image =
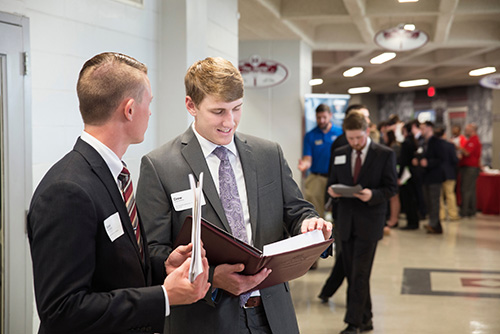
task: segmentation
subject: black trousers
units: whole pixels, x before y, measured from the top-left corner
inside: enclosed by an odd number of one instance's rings
[[[429,216],[429,226],[430,226],[438,230],[442,228],[439,216],[440,201],[440,197],[442,185],[441,183],[435,183],[431,184],[423,184],[424,197],[426,201],[427,209]]]
[[[460,166],[461,184],[460,188],[462,204],[461,205],[460,214],[462,217],[471,216],[475,215],[477,210],[476,201],[476,183],[480,170],[476,167],[472,167],[465,166],[461,167]]]
[[[417,194],[417,190],[415,182],[412,178],[407,181],[408,182],[400,187],[400,196],[402,211],[405,213],[408,227],[417,228],[419,227],[418,201]]]
[[[338,232],[338,228],[334,228],[333,232],[335,241],[335,262],[330,275],[326,281],[321,291],[320,296],[327,297],[331,297],[336,292],[343,282],[346,275],[345,274],[341,248],[342,248],[342,243],[340,240],[340,236]]]
[[[370,276],[376,249],[378,241],[368,240],[361,240],[355,237],[346,241],[342,241],[342,252],[344,267],[348,281],[347,305],[347,309],[344,321],[358,327],[372,319],[372,308],[370,292]]]

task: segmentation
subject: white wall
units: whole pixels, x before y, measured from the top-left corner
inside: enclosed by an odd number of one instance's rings
[[[72,148],[83,127],[79,112],[76,91],[77,76],[84,62],[95,54],[106,51],[115,51],[130,55],[147,64],[154,95],[156,93],[158,60],[157,55],[158,44],[159,0],[146,0],[144,8],[139,8],[112,0],[45,0],[26,0],[22,1],[0,0],[0,11],[19,14],[30,18],[31,52],[33,148],[33,187],[37,185],[47,170],[53,164]],[[139,170],[138,166],[140,157],[156,146],[156,130],[154,126],[148,130],[144,143],[131,148],[124,158],[128,162],[135,179]],[[155,124],[155,112],[157,105],[153,102],[151,123]]]
[[[304,94],[312,92],[308,83],[312,75],[312,51],[305,43],[298,41],[244,41],[239,44],[240,59],[246,59],[253,55],[258,55],[265,59],[269,59],[283,64],[289,71],[287,79],[283,83],[271,88],[246,88],[244,101],[242,121],[239,127],[239,131],[271,140],[279,143],[282,147],[286,158],[292,170],[296,183],[301,184],[301,174],[296,167],[302,154],[304,105]]]
[[[152,114],[144,142],[130,147],[124,158],[130,169],[135,183],[139,174],[140,158],[166,140],[174,137],[185,130],[190,120],[184,106],[184,93],[183,76],[188,66],[195,60],[211,56],[223,56],[237,65],[238,53],[238,43],[237,0],[203,0],[191,1],[169,0],[145,0],[144,9],[113,0],[0,0],[0,11],[24,16],[30,19],[32,95],[32,121],[33,191],[50,167],[70,150],[83,129],[83,124],[79,113],[76,86],[78,74],[84,62],[96,54],[107,51],[124,53],[134,57],[148,66],[148,72],[155,98],[151,106]],[[174,41],[185,41],[188,36],[185,30],[189,27],[193,28],[189,33],[191,43],[185,43],[182,50],[177,49]],[[182,53],[181,61],[169,62],[166,54]],[[167,5],[186,3],[190,6],[180,11]],[[169,99],[160,99],[171,87],[175,87],[174,94],[169,95]],[[35,311],[33,329],[36,334],[38,327],[38,319]],[[171,74],[173,69],[180,69],[180,75],[175,77]],[[182,31],[175,30],[179,25],[183,27]],[[165,135],[165,128],[172,130]]]
[[[193,1],[163,0],[160,41],[161,46],[160,53],[159,103],[161,107],[158,111],[158,123],[159,127],[157,139],[159,144],[166,142],[185,130],[192,120],[184,105],[185,92],[184,85],[184,77],[187,69],[196,61],[211,56],[221,56],[231,61],[236,67],[238,56],[238,41],[237,0],[201,0]]]

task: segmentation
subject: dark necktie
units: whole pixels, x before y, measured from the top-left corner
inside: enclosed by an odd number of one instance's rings
[[[361,151],[359,150],[356,151],[357,154],[355,162],[354,170],[354,174],[353,179],[354,183],[356,184],[358,180],[361,168],[362,163],[361,162]]]
[[[124,200],[126,206],[128,211],[138,246],[142,257],[143,257],[143,253],[142,240],[140,233],[140,229],[139,222],[135,200],[133,192],[132,179],[131,181],[130,173],[125,165],[122,161],[123,165],[122,171],[117,178],[119,179]]]
[[[212,152],[220,159],[219,170],[219,196],[227,218],[232,234],[237,238],[247,243],[249,242],[245,226],[243,211],[240,199],[235,176],[228,157],[228,152],[225,147],[219,146]],[[239,296],[240,300],[240,306],[243,307],[250,297],[250,293],[244,293]]]

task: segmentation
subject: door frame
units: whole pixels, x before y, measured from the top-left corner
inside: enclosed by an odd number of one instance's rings
[[[21,66],[13,69],[8,65],[3,67],[8,71],[4,76],[21,75],[23,82],[22,93],[9,86],[9,79],[4,90],[6,97],[3,110],[2,139],[3,144],[1,160],[3,165],[2,196],[3,205],[1,217],[4,223],[4,251],[2,255],[4,259],[3,285],[4,297],[4,316],[2,323],[2,333],[11,333],[32,334],[34,318],[34,301],[32,267],[26,227],[26,218],[30,199],[33,191],[32,180],[32,132],[31,109],[31,75],[29,58],[30,54],[29,19],[22,16],[0,12],[0,23],[20,27],[22,36],[22,50],[17,54],[7,55],[6,59]],[[19,73],[9,73],[8,70],[17,71]]]

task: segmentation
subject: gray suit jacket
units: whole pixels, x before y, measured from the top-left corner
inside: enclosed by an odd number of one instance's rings
[[[202,217],[229,232],[230,229],[212,177],[198,141],[190,126],[187,131],[173,140],[143,157],[140,177],[137,190],[137,203],[149,241],[149,247],[152,254],[168,257],[177,236],[186,217],[191,214],[191,208],[178,212],[173,208],[171,194],[189,189],[188,174],[192,173],[197,177],[204,171],[204,180],[203,191],[206,203],[202,208]],[[287,236],[300,233],[301,222],[307,218],[317,216],[312,205],[304,200],[278,144],[254,137],[241,134],[236,134],[235,143],[239,153],[245,178],[254,246],[262,250],[263,245],[280,240]],[[172,307],[170,317],[167,317],[165,333],[237,333],[239,322],[239,299],[220,289],[214,304],[209,295],[203,300],[191,305]],[[268,320],[273,333],[298,333],[298,327],[288,285],[284,283],[261,290],[261,295]]]

